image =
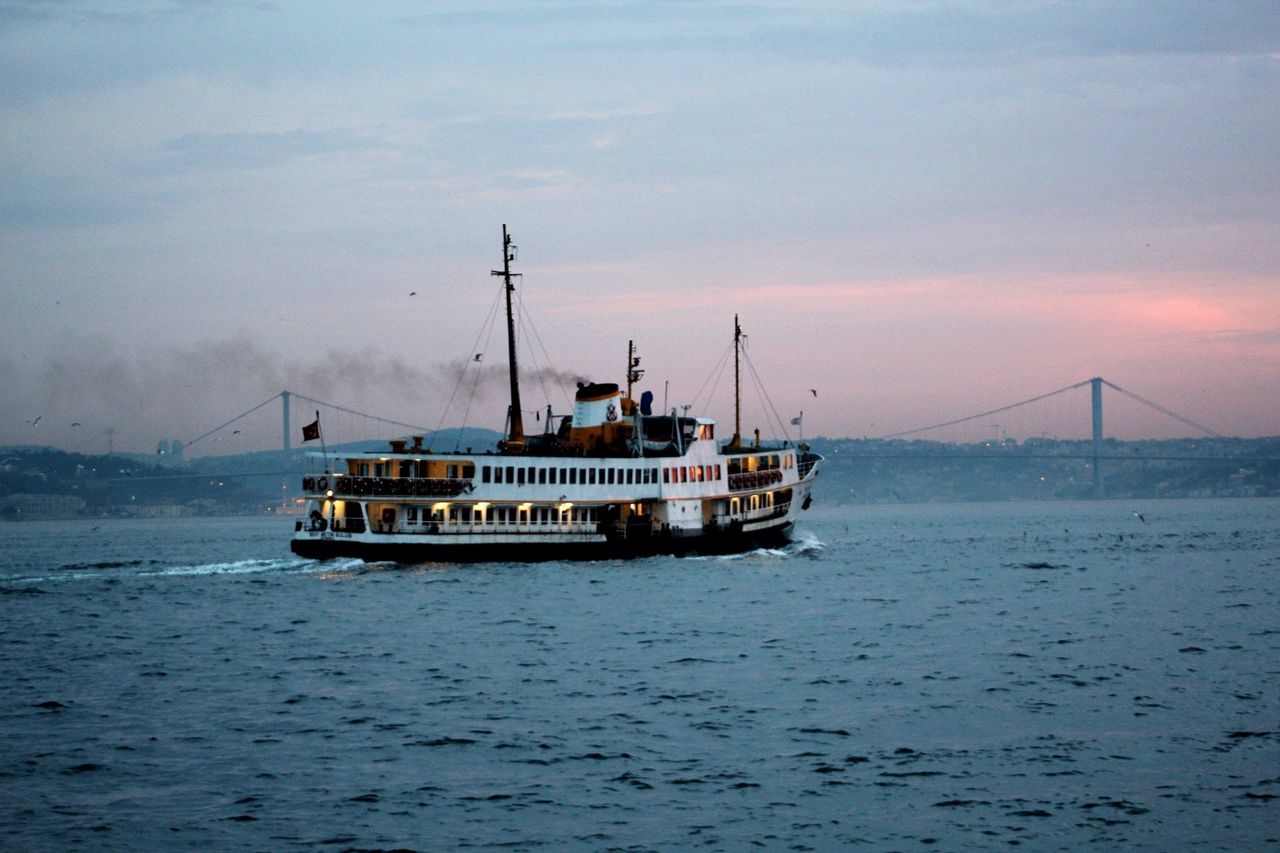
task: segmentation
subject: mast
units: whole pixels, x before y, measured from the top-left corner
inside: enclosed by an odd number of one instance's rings
[[[739,351],[740,347],[741,330],[737,313],[735,314],[734,325],[734,349],[735,383],[734,389],[735,399],[735,426],[733,435],[729,447],[739,447],[741,443],[741,380]]]
[[[627,391],[626,398],[631,399],[633,395],[633,384],[641,379],[644,373],[643,369],[639,368],[640,358],[635,355],[634,340],[629,340],[628,345],[628,357],[626,373],[627,381]]]
[[[509,431],[505,446],[506,451],[519,454],[523,452],[525,441],[519,391],[516,339],[512,303],[513,284],[510,263],[515,257],[510,236],[504,223],[503,228],[503,271],[492,270],[491,275],[502,275],[505,286],[509,365],[510,401]]]

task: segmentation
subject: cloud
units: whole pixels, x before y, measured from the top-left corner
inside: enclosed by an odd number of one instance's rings
[[[1184,54],[1268,54],[1280,36],[1280,17],[1270,4],[1209,4],[1187,0],[1176,0],[1155,6],[1140,2],[1023,3],[932,3],[868,7],[855,14],[770,27],[756,32],[751,39],[758,47],[795,58],[856,61],[879,65],[983,64],[1071,57],[1130,56]]]
[[[131,433],[135,450],[162,436],[188,440],[287,389],[302,399],[345,407],[398,421],[435,428],[434,420],[445,412],[455,425],[472,402],[505,402],[509,383],[505,361],[477,363],[471,360],[420,365],[372,347],[327,349],[308,358],[285,358],[243,335],[158,348],[129,347],[116,340],[97,336],[77,335],[61,340],[31,376],[9,361],[0,362],[0,386],[11,405],[0,442],[70,440],[77,435],[99,435],[107,427],[118,428],[122,442]],[[586,378],[577,373],[529,363],[521,368],[524,403],[539,406],[546,395],[558,407],[571,401],[574,385]],[[36,414],[44,415],[39,436],[22,425]],[[81,424],[78,434],[68,431],[72,421]],[[278,436],[278,428],[266,432],[268,440]]]
[[[389,150],[394,147],[385,141],[343,129],[316,131],[194,133],[171,139],[160,145],[168,166],[182,170],[250,169],[277,167],[298,159],[334,154]]]

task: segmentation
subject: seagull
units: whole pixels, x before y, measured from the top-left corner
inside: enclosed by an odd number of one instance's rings
[[[1142,514],[1134,510],[1133,515],[1136,517],[1144,524],[1146,524],[1146,520],[1143,514]]]
[[[234,435],[239,434],[242,432],[240,429],[235,429],[232,434]]]
[[[73,422],[71,425],[72,428],[80,427],[82,423],[78,422]]]
[[[37,425],[41,420],[43,416],[37,416],[32,420],[28,422],[33,427]]]
[[[808,390],[810,390],[811,394],[815,397],[817,396],[817,390],[812,388]]]
[[[409,296],[416,296],[416,291],[411,291],[409,294]]]
[[[482,353],[476,353],[474,357],[474,361],[479,363],[482,359]]]

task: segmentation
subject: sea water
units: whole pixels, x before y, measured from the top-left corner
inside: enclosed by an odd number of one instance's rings
[[[6,524],[0,570],[0,845],[6,849],[446,849],[495,847],[587,850],[904,849],[1073,848],[1260,849],[1280,842],[1280,501],[1246,500],[813,508],[792,547],[728,557],[566,563],[402,566],[294,559],[287,550],[292,519],[105,520]]]

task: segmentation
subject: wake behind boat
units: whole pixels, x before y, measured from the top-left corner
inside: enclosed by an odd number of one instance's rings
[[[782,545],[790,540],[799,512],[808,508],[822,456],[788,442],[742,444],[740,423],[741,329],[735,316],[735,431],[726,442],[718,442],[713,419],[651,412],[651,393],[634,400],[631,389],[643,371],[629,344],[625,391],[615,383],[582,383],[576,392],[573,412],[543,434],[525,435],[521,413],[512,302],[512,242],[503,226],[503,276],[505,285],[511,403],[506,438],[485,453],[434,453],[422,446],[423,436],[390,441],[387,449],[348,454],[317,476],[303,477],[308,515],[297,521],[291,547],[297,555],[322,559],[344,557],[394,562],[577,559],[656,554],[729,553]]]

